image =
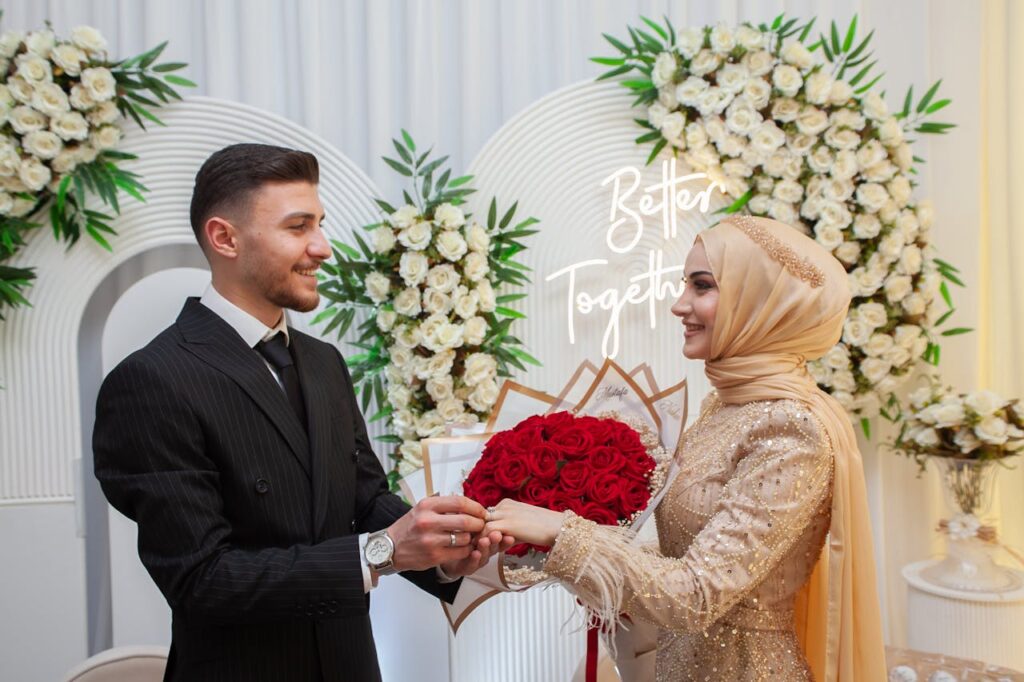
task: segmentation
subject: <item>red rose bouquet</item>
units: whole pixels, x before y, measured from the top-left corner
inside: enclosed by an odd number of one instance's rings
[[[568,510],[600,524],[630,526],[647,507],[652,497],[661,487],[668,458],[655,433],[639,421],[619,419],[612,415],[575,416],[567,411],[529,417],[511,429],[494,434],[487,443],[480,458],[462,485],[464,494],[488,507],[506,498],[558,511]],[[520,544],[508,549],[508,554],[521,557],[533,550],[545,553],[551,548]]]

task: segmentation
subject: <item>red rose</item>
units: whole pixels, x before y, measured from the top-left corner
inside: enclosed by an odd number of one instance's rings
[[[641,510],[645,509],[651,497],[651,493],[647,485],[643,482],[635,480],[628,480],[621,490],[620,507],[623,516],[628,517]]]
[[[551,493],[548,504],[548,508],[558,512],[570,510],[581,516],[585,504],[580,497],[567,494],[563,491],[556,490]]]
[[[519,489],[529,475],[529,471],[524,456],[517,454],[509,454],[501,459],[498,463],[494,473],[494,481],[500,486],[508,490],[515,491]]]
[[[626,477],[643,481],[647,481],[656,467],[656,461],[645,452],[643,453],[626,458],[626,463],[621,472]]]
[[[611,423],[608,420],[585,416],[577,419],[576,424],[591,434],[595,445],[606,445],[611,437],[612,433]]]
[[[586,490],[586,494],[590,501],[609,506],[615,503],[620,498],[622,485],[621,480],[618,476],[608,473],[593,473],[588,480]]]
[[[545,424],[545,417],[540,415],[532,415],[515,426],[512,430],[515,431],[519,431],[529,429],[543,428]]]
[[[531,474],[536,477],[546,481],[554,480],[558,474],[559,451],[552,446],[547,444],[541,444],[532,447],[526,456],[526,461]]]
[[[468,482],[464,486],[464,495],[469,498],[474,500],[486,507],[496,505],[505,495],[503,490],[492,479],[484,479],[471,487]]]
[[[573,497],[579,497],[586,493],[587,487],[587,483],[591,473],[590,469],[584,461],[578,460],[569,462],[562,467],[559,473],[558,487],[566,494]]]
[[[550,442],[569,458],[584,456],[594,446],[594,441],[590,434],[585,430],[575,425],[570,425],[562,428],[551,437]]]
[[[590,502],[585,505],[579,515],[590,520],[603,525],[617,525],[618,520],[613,512],[605,506],[594,502]]]
[[[518,499],[524,503],[547,508],[551,497],[551,486],[549,482],[542,481],[536,478],[530,478],[519,492]]]
[[[510,547],[507,551],[506,549],[506,554],[513,556],[520,557],[525,556],[530,549],[531,545],[525,543],[521,543]]]
[[[630,452],[644,449],[637,432],[627,425],[620,423],[621,428],[616,429],[613,436],[614,446],[624,452]]]
[[[593,449],[590,453],[588,460],[591,467],[596,471],[602,471],[612,473],[619,471],[626,465],[627,461],[619,452],[616,448],[608,446],[601,446]]]

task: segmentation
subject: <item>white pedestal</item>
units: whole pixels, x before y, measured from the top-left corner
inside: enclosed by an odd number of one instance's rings
[[[977,660],[1018,670],[1024,670],[1024,588],[1001,593],[968,592],[936,586],[922,579],[921,571],[940,561],[933,559],[906,565],[901,572],[908,583],[908,646],[912,649]]]

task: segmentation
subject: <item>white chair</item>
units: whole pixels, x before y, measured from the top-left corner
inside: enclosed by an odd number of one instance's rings
[[[167,646],[123,646],[101,652],[91,657],[76,667],[65,676],[65,682],[161,682],[163,678],[169,650]]]

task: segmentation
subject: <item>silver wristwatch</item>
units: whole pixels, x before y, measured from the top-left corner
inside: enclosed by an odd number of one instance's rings
[[[364,550],[364,557],[368,565],[377,573],[381,575],[389,575],[397,572],[393,565],[395,545],[385,529],[369,535]]]

